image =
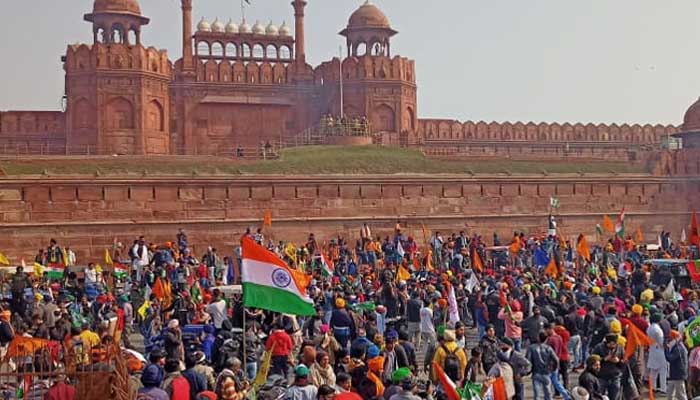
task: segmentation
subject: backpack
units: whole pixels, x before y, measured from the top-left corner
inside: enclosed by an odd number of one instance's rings
[[[456,353],[461,350],[458,348],[451,352],[445,345],[440,346],[446,354],[444,362],[443,369],[446,375],[450,377],[453,381],[457,381],[461,379],[461,364],[459,359]]]

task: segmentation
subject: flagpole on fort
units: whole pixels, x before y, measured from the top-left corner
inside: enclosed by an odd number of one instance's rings
[[[342,46],[343,45],[339,46],[339,67],[340,77],[339,81],[340,91],[340,119],[344,118],[344,98],[343,75],[343,53]]]

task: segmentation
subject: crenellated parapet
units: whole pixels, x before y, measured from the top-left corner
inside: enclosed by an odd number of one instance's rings
[[[470,121],[462,122],[454,120],[434,119],[419,119],[415,133],[416,142],[465,141],[487,141],[491,140],[500,141],[545,142],[612,142],[642,144],[659,144],[662,138],[675,134],[680,128],[672,125],[609,124],[577,123],[573,124],[569,123],[501,122]]]
[[[64,68],[68,74],[91,73],[97,71],[105,71],[140,72],[158,75],[171,80],[173,69],[166,50],[160,50],[153,47],[147,47],[140,45],[113,45],[97,43],[93,45],[79,44],[68,46],[65,57]]]
[[[374,56],[366,55],[357,57],[348,57],[343,60],[343,79],[347,82],[351,82],[357,80],[395,80],[415,84],[415,61],[405,57],[395,56],[392,58],[384,56]],[[326,82],[338,82],[340,70],[339,61],[338,57],[332,60],[321,64],[314,71],[315,81],[319,84]]]

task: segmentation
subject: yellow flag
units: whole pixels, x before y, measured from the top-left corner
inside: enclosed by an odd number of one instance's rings
[[[143,321],[146,317],[146,313],[148,309],[151,305],[151,303],[149,300],[145,300],[143,304],[138,308],[137,312]]]
[[[33,269],[34,275],[38,277],[42,277],[43,275],[44,270],[44,266],[36,262],[33,265]]]
[[[406,268],[400,265],[399,265],[397,270],[397,274],[396,279],[398,280],[402,280],[407,281],[411,278],[411,274],[410,273]]]
[[[103,272],[102,268],[100,264],[96,264],[95,267],[96,274],[97,273],[101,273]]]
[[[105,264],[108,265],[113,265],[113,261],[110,254],[108,249],[105,249],[105,256],[104,254]]]
[[[257,388],[261,387],[266,383],[269,372],[271,365],[271,361],[272,351],[274,350],[276,343],[273,343],[270,349],[265,351],[261,365],[253,382],[253,386]]]
[[[10,263],[6,256],[2,253],[0,253],[0,264],[6,265],[10,265]]]

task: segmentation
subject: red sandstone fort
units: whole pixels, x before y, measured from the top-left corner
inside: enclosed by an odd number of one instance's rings
[[[84,254],[100,255],[117,235],[125,240],[143,233],[155,241],[169,240],[179,225],[195,231],[195,247],[210,243],[228,248],[236,243],[234,232],[257,222],[265,209],[273,209],[276,231],[282,236],[293,238],[311,231],[328,235],[340,232],[354,235],[363,220],[378,227],[391,228],[398,217],[416,233],[421,222],[446,231],[463,228],[468,218],[470,228],[507,235],[514,229],[538,232],[547,216],[550,195],[561,198],[560,223],[570,234],[590,233],[602,214],[613,214],[625,207],[632,221],[653,237],[663,229],[679,232],[688,219],[688,212],[697,207],[700,194],[700,100],[690,107],[681,126],[576,123],[490,122],[420,119],[417,104],[417,80],[414,61],[397,55],[390,42],[397,33],[381,10],[367,1],[355,11],[340,32],[347,40],[347,55],[312,66],[307,63],[304,33],[306,0],[291,2],[295,26],[227,21],[192,21],[193,0],[181,0],[183,57],[172,62],[165,51],[146,45],[141,30],[149,23],[136,0],[95,0],[93,10],[83,18],[92,25],[93,42],[69,46],[63,59],[65,72],[65,112],[0,111],[0,149],[41,149],[41,154],[61,155],[191,155],[226,154],[235,146],[257,146],[262,142],[283,143],[302,137],[327,115],[343,115],[368,118],[374,143],[418,147],[431,157],[496,157],[566,160],[618,160],[654,164],[653,173],[632,175],[604,174],[584,176],[431,176],[301,177],[290,180],[285,177],[194,177],[185,181],[178,178],[52,177],[6,178],[0,184],[0,249],[29,256],[53,236]],[[682,139],[682,151],[665,147],[672,137]]]

